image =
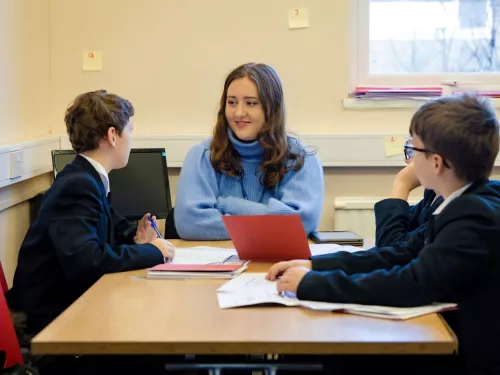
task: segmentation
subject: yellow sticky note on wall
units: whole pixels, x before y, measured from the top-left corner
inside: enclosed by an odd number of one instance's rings
[[[309,27],[309,23],[308,10],[307,8],[293,8],[295,9],[290,9],[288,13],[289,23],[289,27],[290,29],[299,28],[305,28]]]
[[[404,137],[402,136],[389,136],[384,138],[384,143],[385,153],[386,157],[405,154],[404,153],[404,146],[406,141]]]
[[[86,71],[101,71],[102,69],[102,52],[100,51],[84,51],[83,54],[83,70]]]

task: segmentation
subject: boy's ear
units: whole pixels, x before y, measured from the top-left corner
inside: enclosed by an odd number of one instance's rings
[[[109,144],[114,147],[116,146],[116,139],[117,135],[116,130],[114,127],[110,127],[108,130],[106,138]]]
[[[443,173],[446,168],[445,168],[444,164],[444,160],[441,156],[437,154],[433,154],[432,157],[433,165],[436,172],[436,175],[439,175]]]

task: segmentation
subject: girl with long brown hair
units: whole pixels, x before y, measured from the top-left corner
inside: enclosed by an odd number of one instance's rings
[[[231,72],[225,81],[213,137],[193,147],[186,157],[179,179],[174,215],[176,228],[181,238],[186,239],[209,240],[228,239],[229,237],[222,220],[223,215],[300,214],[307,234],[316,229],[321,215],[324,189],[323,184],[323,169],[316,154],[310,151],[296,139],[287,135],[285,124],[285,110],[281,81],[273,68],[267,65],[248,63],[240,66]]]

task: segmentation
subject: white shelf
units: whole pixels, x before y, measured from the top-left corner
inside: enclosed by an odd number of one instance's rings
[[[351,110],[376,110],[399,109],[416,109],[426,102],[426,100],[393,99],[375,99],[377,100],[369,99],[343,98],[343,105],[344,109]],[[500,108],[500,98],[493,98],[492,100],[494,108]]]

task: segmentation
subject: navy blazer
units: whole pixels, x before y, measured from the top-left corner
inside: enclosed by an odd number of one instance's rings
[[[137,245],[132,241],[137,228],[115,212],[109,205],[101,178],[93,166],[83,157],[77,156],[72,163],[66,166],[57,176],[53,184],[44,195],[37,218],[30,227],[21,247],[12,289],[7,294],[7,300],[10,308],[16,311],[24,312],[27,316],[27,326],[30,333],[37,333],[68,307],[104,274],[150,267],[163,262],[164,258],[159,249],[150,244]]]
[[[376,240],[375,245],[379,247],[386,246],[391,246],[400,241],[412,241],[414,236],[419,236],[423,245],[428,223],[434,211],[443,201],[442,197],[436,198],[436,193],[432,190],[426,189],[424,192],[424,198],[411,208],[406,200],[390,198],[375,203],[374,209],[376,222]]]
[[[312,257],[312,271],[307,273],[298,286],[297,295],[299,299],[332,302],[395,306],[418,306],[438,301],[458,303],[459,310],[444,315],[458,336],[460,347],[460,353],[466,361],[468,374],[500,374],[500,358],[498,354],[500,331],[500,181],[481,181],[473,184],[460,196],[451,201],[439,215],[433,216],[428,225],[425,242],[422,246],[409,246],[404,241],[389,247],[382,247],[353,253],[343,252]]]

